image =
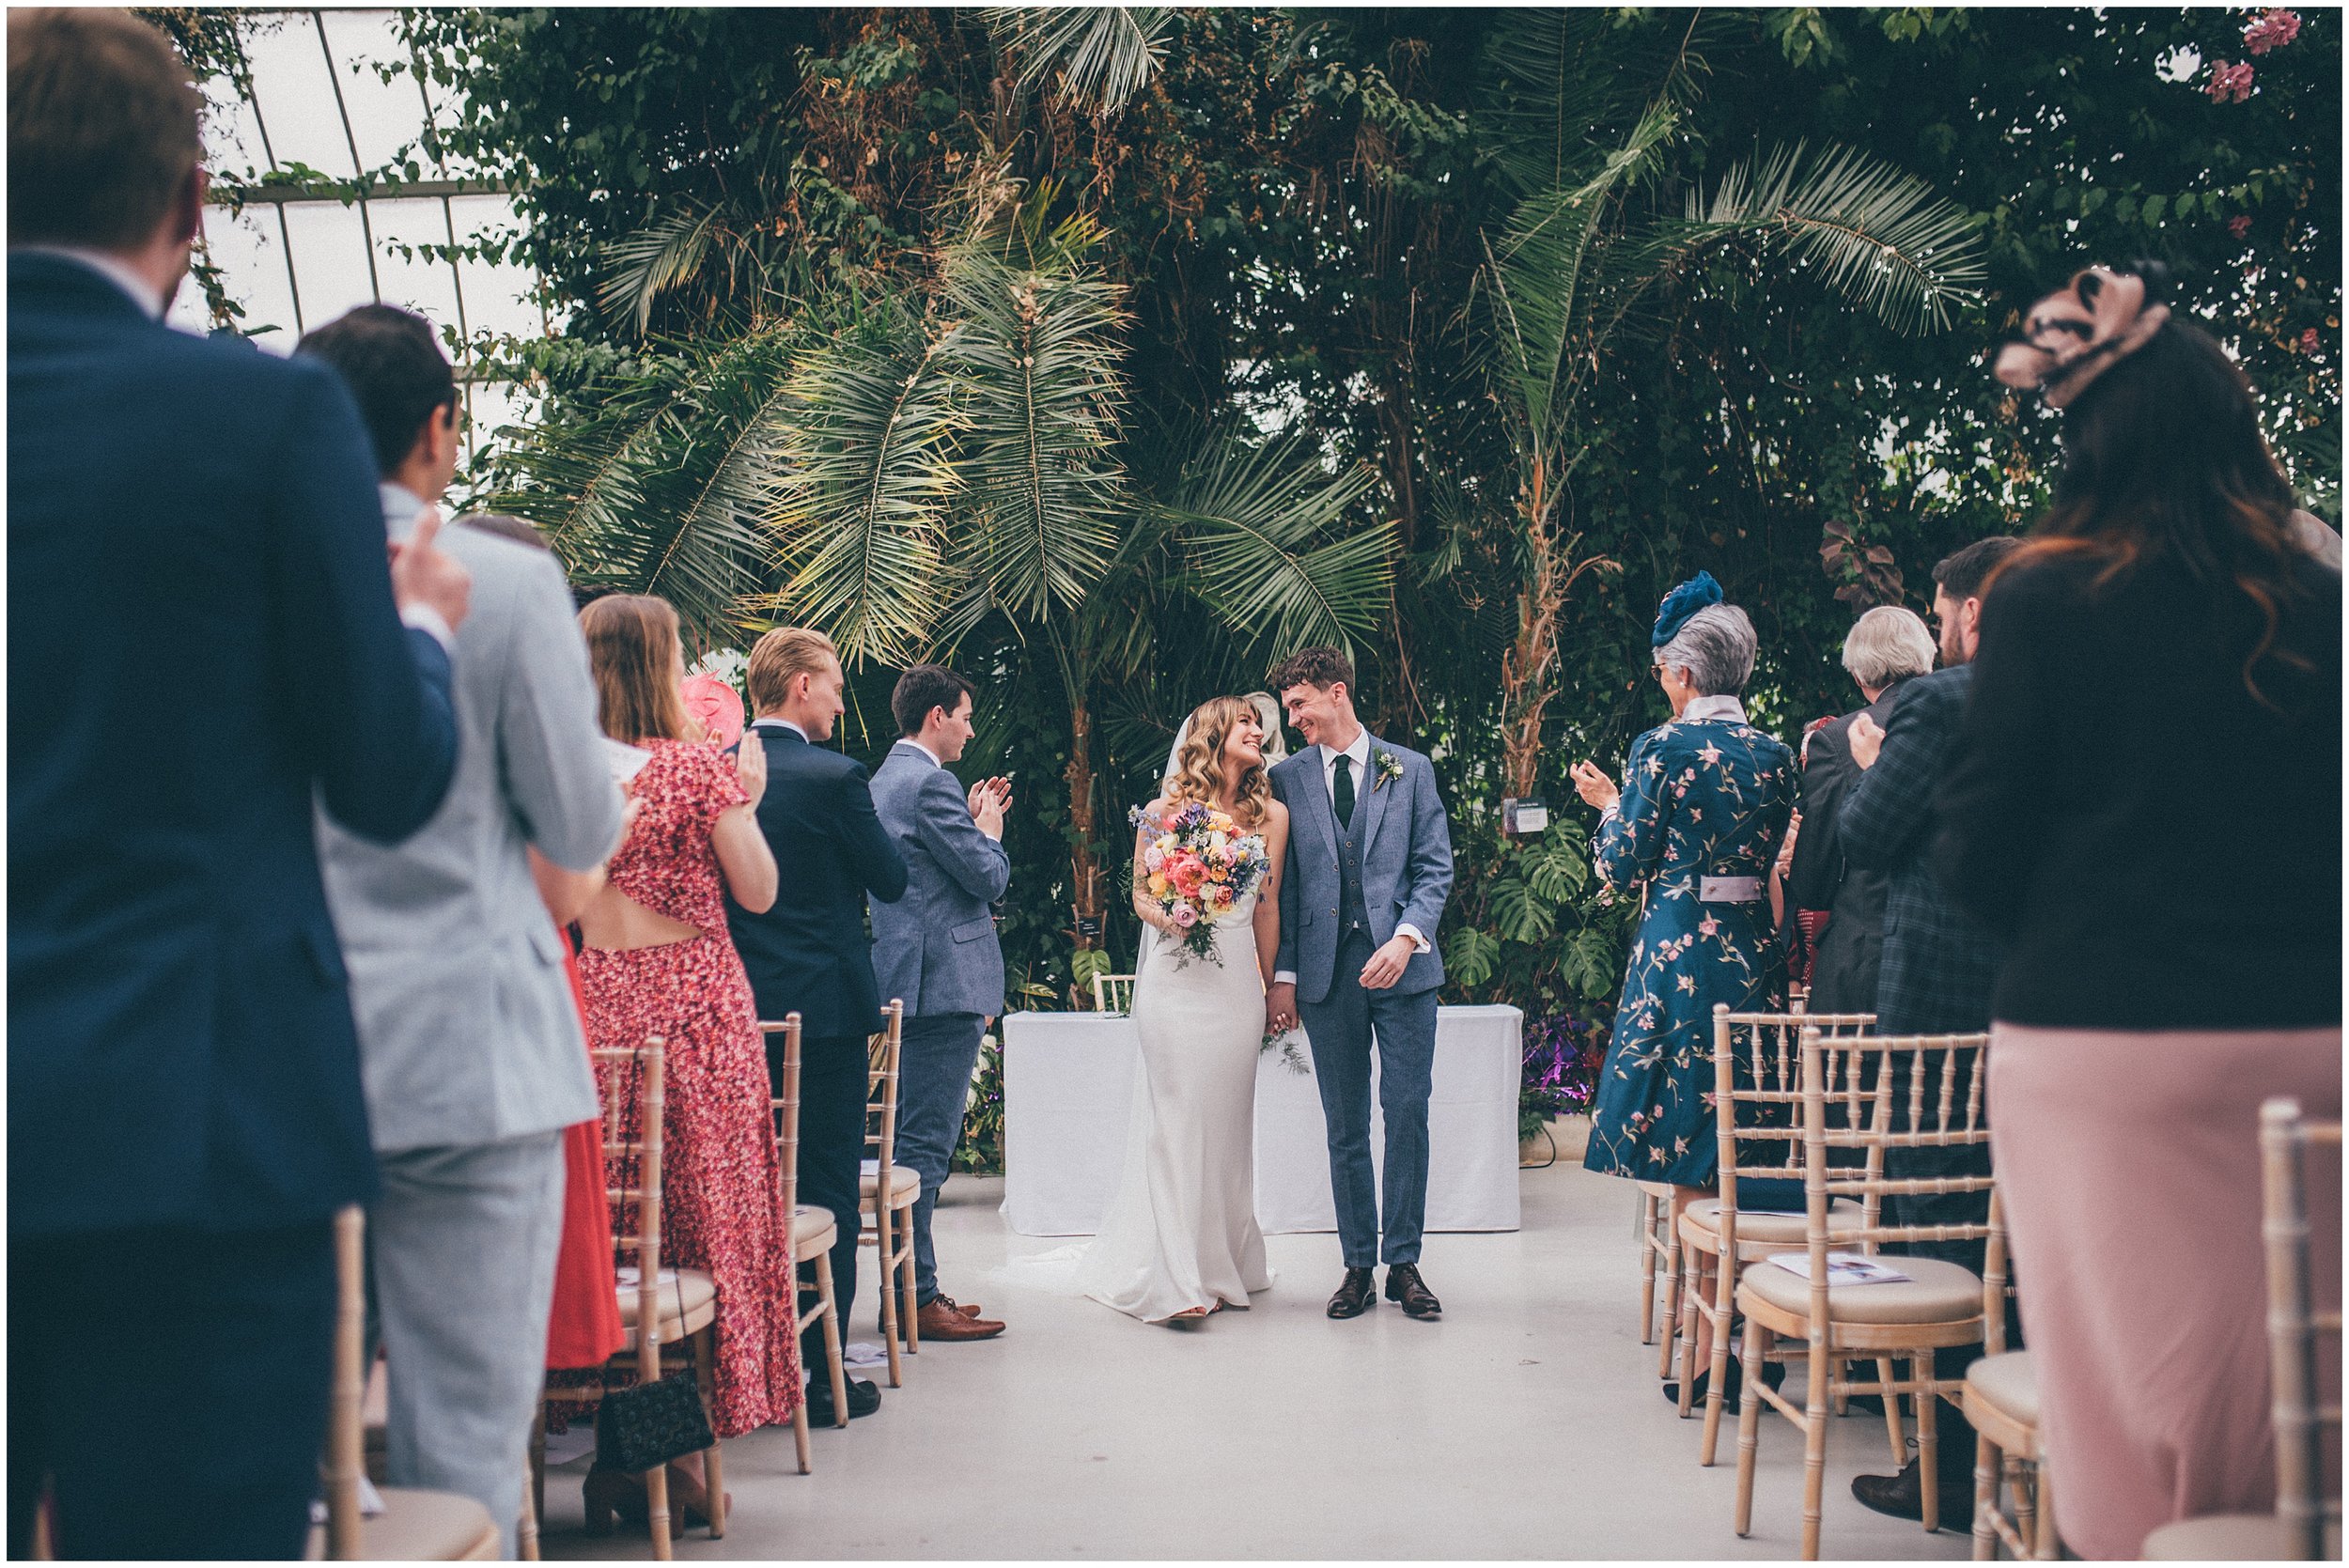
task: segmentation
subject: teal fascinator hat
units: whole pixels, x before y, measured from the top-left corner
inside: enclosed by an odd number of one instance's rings
[[[1668,644],[1698,611],[1722,602],[1725,597],[1723,589],[1708,571],[1700,570],[1695,577],[1672,589],[1661,601],[1652,634],[1652,647],[1659,648]]]

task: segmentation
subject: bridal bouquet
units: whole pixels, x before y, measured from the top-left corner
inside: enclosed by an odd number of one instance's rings
[[[1260,881],[1268,864],[1263,836],[1243,831],[1229,815],[1200,802],[1190,800],[1158,815],[1138,807],[1130,815],[1136,829],[1157,828],[1158,831],[1143,849],[1142,864],[1147,894],[1180,932],[1179,953],[1221,961],[1216,953],[1213,918],[1236,907]]]

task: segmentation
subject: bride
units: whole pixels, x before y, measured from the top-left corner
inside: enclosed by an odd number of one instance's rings
[[[1179,929],[1146,894],[1143,853],[1154,834],[1146,823],[1136,838],[1134,907],[1145,925],[1131,1009],[1142,1058],[1121,1180],[1101,1228],[1080,1265],[1079,1284],[1084,1295],[1145,1322],[1192,1323],[1269,1286],[1264,1242],[1253,1213],[1253,1102],[1266,992],[1278,945],[1279,891],[1287,845],[1288,812],[1272,797],[1264,755],[1268,728],[1246,698],[1219,697],[1200,706],[1186,723],[1161,796],[1145,814],[1155,819],[1174,806],[1196,801],[1224,813],[1265,843],[1267,869],[1254,892],[1214,918],[1215,956],[1185,955]]]

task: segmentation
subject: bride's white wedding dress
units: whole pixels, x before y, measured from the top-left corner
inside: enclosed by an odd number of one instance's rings
[[[1142,1053],[1121,1177],[1100,1230],[1079,1265],[1077,1281],[1082,1294],[1146,1322],[1160,1322],[1191,1308],[1247,1307],[1249,1295],[1270,1286],[1264,1243],[1253,1211],[1253,1103],[1265,1003],[1252,918],[1257,898],[1253,893],[1216,920],[1217,958],[1185,957],[1176,942],[1146,928],[1130,1009]]]

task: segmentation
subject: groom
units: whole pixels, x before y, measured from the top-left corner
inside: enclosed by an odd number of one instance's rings
[[[1442,1308],[1419,1272],[1428,1157],[1427,1126],[1441,960],[1431,940],[1454,879],[1447,822],[1431,764],[1422,753],[1372,737],[1356,718],[1352,667],[1343,652],[1323,646],[1303,649],[1275,666],[1268,682],[1308,747],[1271,769],[1272,789],[1291,813],[1289,871],[1280,888],[1281,929],[1275,977],[1267,998],[1268,1026],[1283,1031],[1300,1018],[1308,1033],[1327,1125],[1333,1193],[1346,1273],[1327,1308],[1330,1318],[1355,1318],[1374,1305],[1373,1265],[1388,1264],[1385,1295],[1413,1318],[1436,1319]],[[1385,1121],[1383,1222],[1369,1146],[1373,1038],[1379,1059],[1378,1098]]]

